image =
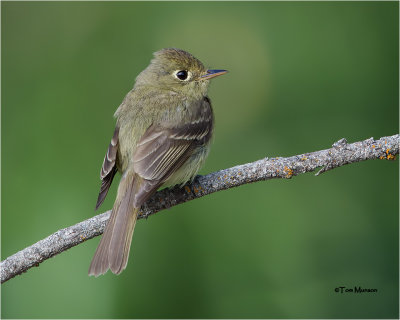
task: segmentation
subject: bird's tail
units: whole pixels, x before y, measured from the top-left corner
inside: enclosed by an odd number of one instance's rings
[[[126,267],[128,260],[132,237],[138,214],[139,208],[134,207],[134,198],[140,184],[140,178],[133,173],[127,172],[122,177],[119,185],[117,197],[114,204],[110,218],[106,226],[104,233],[90,265],[89,271],[89,275],[99,276],[106,273],[109,268],[115,274],[120,274]]]

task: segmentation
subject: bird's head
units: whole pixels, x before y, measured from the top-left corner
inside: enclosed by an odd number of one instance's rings
[[[188,52],[174,48],[167,48],[154,53],[154,57],[149,66],[143,71],[139,75],[136,80],[136,86],[151,86],[163,90],[170,90],[188,96],[199,97],[206,95],[210,79],[228,72],[225,70],[209,70],[196,58]]]

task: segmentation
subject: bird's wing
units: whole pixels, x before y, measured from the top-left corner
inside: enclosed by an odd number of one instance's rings
[[[148,129],[140,140],[134,153],[133,160],[134,170],[143,180],[137,193],[134,202],[136,207],[141,206],[153,192],[159,188],[173,173],[177,171],[192,154],[195,148],[207,142],[211,137],[213,121],[212,116],[201,117],[196,120],[174,128],[165,128],[153,125]]]
[[[103,164],[100,173],[100,177],[102,182],[96,206],[96,211],[103,202],[107,194],[112,182],[116,172],[117,172],[116,162],[118,147],[118,140],[119,128],[118,125],[115,129],[113,136],[110,143],[106,154],[104,158]]]

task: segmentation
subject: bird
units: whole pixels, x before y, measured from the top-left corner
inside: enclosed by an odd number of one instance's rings
[[[117,171],[121,173],[117,194],[110,217],[89,268],[89,275],[96,277],[105,273],[110,269],[113,274],[120,274],[127,266],[133,233],[140,208],[159,188],[171,186],[192,181],[203,164],[209,152],[214,125],[214,116],[210,100],[207,94],[210,79],[227,73],[227,70],[205,68],[202,62],[186,51],[175,48],[165,48],[156,52],[148,67],[137,76],[132,90],[128,92],[115,113],[116,123],[115,129],[100,171],[101,186],[96,205],[96,211],[105,199]]]

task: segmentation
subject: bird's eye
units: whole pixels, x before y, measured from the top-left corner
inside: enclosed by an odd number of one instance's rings
[[[188,77],[188,72],[186,70],[182,70],[177,72],[176,71],[176,76],[178,79],[183,81],[187,79]]]

